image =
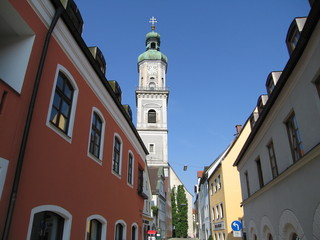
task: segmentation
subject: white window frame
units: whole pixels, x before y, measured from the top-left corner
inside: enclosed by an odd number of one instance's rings
[[[131,187],[133,188],[134,184],[134,164],[135,160],[133,152],[130,149],[128,152],[128,170],[129,168],[129,157],[131,154],[132,158],[132,163],[131,176],[132,180],[131,178],[132,183],[129,183],[128,180],[128,175],[129,171],[127,171],[127,184]]]
[[[217,179],[215,177],[214,182],[214,192],[217,192]]]
[[[149,143],[149,152],[151,153],[155,153],[155,144],[153,143]],[[151,144],[153,148],[153,151],[151,151]]]
[[[120,178],[121,180],[122,164],[122,157],[123,143],[122,139],[118,133],[115,133],[114,136],[113,140],[112,157],[112,162],[111,160],[112,164],[111,169],[112,174]],[[119,173],[118,173],[113,170],[114,158],[115,150],[114,152],[115,140],[117,138],[118,138],[120,142],[120,148],[119,165]]]
[[[149,110],[148,108],[147,115],[147,123],[150,124],[156,124],[157,122],[158,116],[157,118],[158,112],[155,110],[157,109],[151,108]],[[155,114],[155,122],[149,122],[149,118],[151,121],[150,114],[149,116],[150,111],[154,112]]]
[[[86,226],[85,239],[87,239],[87,234],[89,231],[90,225],[90,221],[95,219],[99,221],[100,222],[102,226],[101,227],[101,239],[106,239],[107,233],[107,221],[103,216],[99,215],[92,215],[87,218]]]
[[[30,239],[32,231],[34,216],[35,214],[46,211],[49,211],[57,214],[63,218],[64,218],[64,222],[63,235],[62,240],[69,240],[70,238],[71,229],[72,223],[72,215],[65,209],[55,205],[41,205],[43,206],[39,206],[32,209],[31,212],[29,223],[27,239]]]
[[[6,178],[7,171],[8,169],[9,161],[6,159],[0,157],[0,201],[1,199],[3,190]]]
[[[216,205],[215,209],[216,207],[216,219],[218,220],[220,218],[219,211],[219,205]]]
[[[132,238],[132,228],[135,227],[136,229],[135,235],[135,239],[138,240],[138,229],[139,231],[138,224],[137,223],[133,223],[131,226],[131,232],[130,230],[131,234],[130,239]]]
[[[116,235],[116,228],[117,224],[121,223],[119,224],[123,225],[123,239],[126,239],[127,227],[127,225],[124,220],[120,219],[121,220],[117,220],[115,223],[114,228],[114,239]]]
[[[78,87],[75,80],[74,79],[70,73],[66,68],[59,64],[58,63],[52,90],[51,97],[48,110],[46,125],[59,135],[64,139],[70,143],[72,142],[72,136],[75,118],[76,109],[79,91]],[[54,98],[56,89],[57,80],[60,72],[62,72],[68,79],[73,88],[73,97],[71,106],[71,110],[69,123],[68,130],[66,134],[61,131],[50,122],[50,119],[52,108]]]
[[[101,165],[102,165],[103,156],[104,144],[105,128],[106,122],[101,112],[98,108],[94,107],[93,106],[91,117],[89,130],[88,147],[87,155],[92,159]],[[92,123],[93,117],[95,113],[98,115],[102,122],[101,135],[100,149],[99,156],[98,158],[91,153],[90,152],[90,145],[91,137]]]
[[[213,214],[212,218],[214,222],[216,219],[215,211],[215,207],[213,207],[212,210],[212,216]]]
[[[0,78],[19,94],[22,92],[23,85],[25,80],[25,76],[27,71],[30,58],[35,39],[35,34],[32,29],[24,19],[20,15],[14,6],[7,0],[3,0],[5,1],[1,1],[1,5],[0,14],[4,20],[7,24],[7,30],[5,31],[0,27],[0,31],[5,33],[0,40],[0,51],[1,55],[0,62]]]
[[[219,204],[220,218],[223,219],[224,215],[223,207],[223,203],[221,203]]]

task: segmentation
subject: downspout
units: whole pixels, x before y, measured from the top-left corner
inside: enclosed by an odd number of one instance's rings
[[[8,210],[3,233],[2,238],[4,240],[8,240],[15,204],[18,190],[23,164],[29,133],[33,115],[37,94],[46,57],[52,33],[62,13],[63,13],[64,8],[61,4],[56,10],[54,16],[47,32],[39,64],[34,85],[34,86],[29,105],[26,121],[21,143],[15,174],[12,188],[10,197]]]

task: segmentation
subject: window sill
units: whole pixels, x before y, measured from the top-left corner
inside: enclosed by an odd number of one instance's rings
[[[121,179],[121,175],[116,172],[113,170],[112,169],[112,174],[118,178]]]
[[[241,206],[243,206],[247,204],[261,195],[265,192],[269,190],[277,185],[289,177],[305,165],[316,158],[317,155],[320,150],[320,143],[319,143],[309,151],[303,155],[300,159],[296,161],[277,176],[264,185],[264,186],[253,193],[248,197],[241,202]]]
[[[88,152],[87,156],[95,162],[98,163],[101,167],[102,165],[102,160],[98,158],[89,152]]]
[[[50,122],[46,122],[48,123],[46,125],[56,133],[59,135],[68,142],[71,143],[72,143],[72,139],[71,136],[69,136],[64,132],[58,128]]]

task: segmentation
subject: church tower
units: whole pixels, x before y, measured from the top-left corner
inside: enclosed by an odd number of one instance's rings
[[[137,117],[137,129],[149,152],[147,162],[149,166],[168,166],[168,139],[167,116],[167,108],[169,92],[166,86],[167,58],[164,54],[160,52],[160,35],[155,30],[156,19],[153,16],[150,20],[152,31],[146,34],[146,51],[139,56],[138,59],[139,85],[136,91]]]

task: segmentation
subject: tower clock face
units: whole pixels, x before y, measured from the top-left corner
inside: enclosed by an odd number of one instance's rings
[[[152,64],[148,65],[148,73],[152,75],[158,74],[157,73],[158,70],[156,65],[153,64],[151,65]]]

